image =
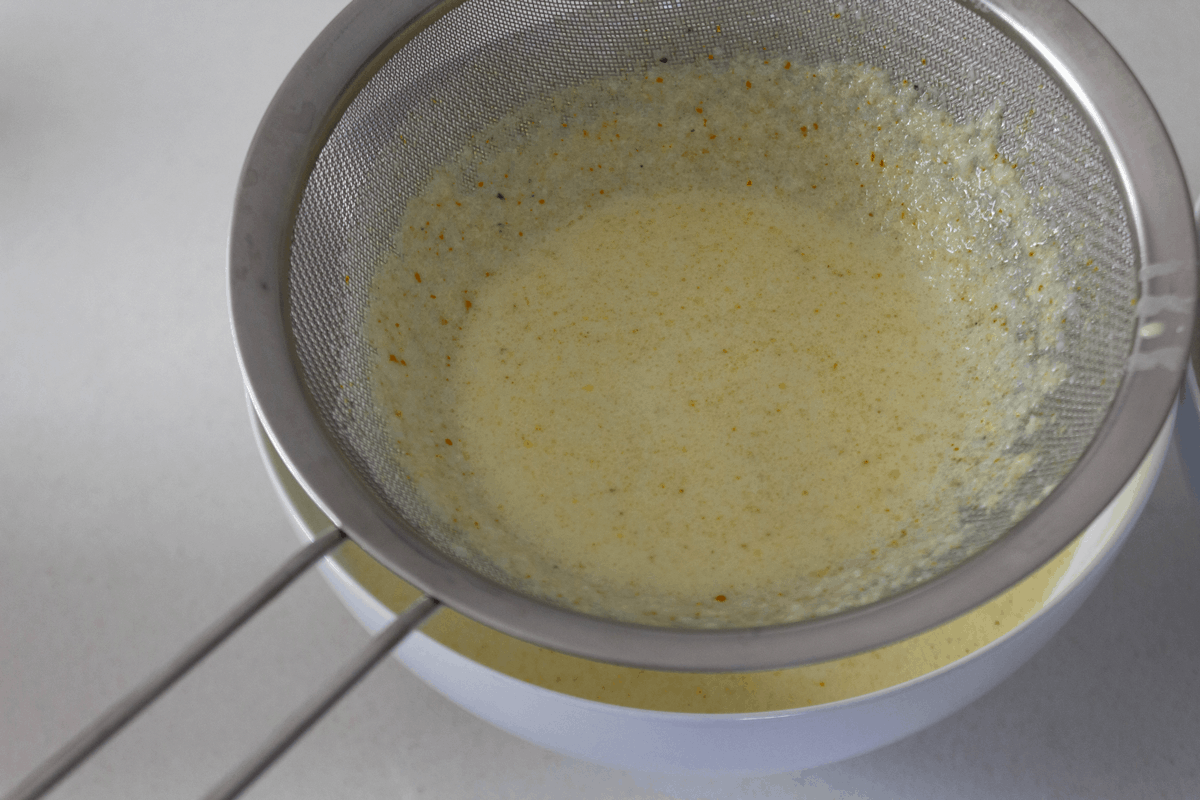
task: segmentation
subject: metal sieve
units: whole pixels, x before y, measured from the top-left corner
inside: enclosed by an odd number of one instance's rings
[[[1066,0],[467,0],[378,2],[355,0],[332,22],[302,57],[271,102],[247,156],[237,198],[230,243],[230,296],[235,337],[249,392],[266,431],[293,473],[338,527],[159,681],[58,757],[64,773],[308,564],[347,536],[429,596],[385,633],[339,686],[319,700],[216,797],[236,794],[377,659],[440,602],[500,631],[546,647],[598,660],[664,670],[737,671],[775,668],[836,658],[910,636],[968,611],[1033,572],[1086,527],[1120,490],[1146,455],[1176,398],[1192,344],[1196,298],[1196,243],[1187,189],[1165,131],[1145,94],[1112,48]],[[1012,505],[1034,505],[1015,526],[1006,514],[964,513],[979,541],[958,563],[900,593],[849,611],[786,624],[697,630],[635,624],[578,612],[525,593],[503,575],[459,554],[443,525],[430,517],[396,467],[369,389],[370,348],[361,325],[374,272],[387,253],[405,207],[434,169],[476,133],[522,105],[593,78],[645,72],[655,61],[685,62],[763,50],[801,63],[868,63],[915,84],[929,101],[964,122],[1002,103],[1000,153],[1021,166],[1026,191],[1044,196],[1041,212],[1060,235],[1081,240],[1089,265],[1066,274],[1077,306],[1062,340],[1072,377],[1041,404],[1048,425],[1036,436],[1037,466]]]
[[[746,670],[823,660],[882,645],[958,615],[1025,577],[1084,528],[1116,493],[1146,453],[1177,391],[1192,329],[1195,243],[1185,187],[1153,109],[1114,53],[1074,10],[1062,4],[923,2],[522,2],[444,2],[417,14],[412,6],[351,5],[303,58],[275,99],[249,155],[233,230],[231,265],[233,319],[248,385],[270,435],[306,488],[336,523],[379,560],[425,591],[491,627],[544,646],[597,659],[664,670]],[[929,100],[961,120],[977,118],[999,101],[1004,109],[999,152],[1021,165],[1027,190],[1049,196],[1040,211],[1064,240],[1079,236],[1086,256],[1068,277],[1077,304],[1063,339],[1072,377],[1043,403],[1036,464],[1026,494],[1058,484],[1015,528],[1005,513],[966,520],[985,547],[942,574],[875,604],[818,619],[765,627],[688,630],[640,625],[579,613],[527,594],[503,576],[456,553],[452,534],[429,516],[391,457],[391,441],[372,401],[369,378],[370,348],[361,325],[373,273],[388,253],[405,206],[436,166],[513,108],[597,76],[643,73],[661,59],[684,63],[751,51],[773,53],[807,65],[830,61],[873,64],[917,85]]]

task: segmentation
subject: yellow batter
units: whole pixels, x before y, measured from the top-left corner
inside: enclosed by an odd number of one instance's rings
[[[961,380],[963,355],[953,347],[957,318],[943,313],[938,284],[922,278],[918,255],[893,238],[802,206],[720,193],[678,192],[649,197],[625,196],[536,244],[520,265],[483,284],[447,375],[457,394],[458,449],[469,458],[496,523],[537,547],[544,556],[612,589],[687,599],[691,604],[759,604],[805,588],[799,577],[820,578],[886,548],[903,546],[916,510],[925,508],[938,466],[956,444],[981,435],[964,421],[959,409],[975,400]]]
[[[410,201],[394,259],[378,270],[366,326],[376,352],[373,395],[396,440],[397,463],[429,508],[478,558],[501,567],[522,589],[590,612],[664,625],[762,624],[807,618],[876,600],[962,558],[961,508],[991,508],[1031,468],[1032,456],[1017,444],[1039,399],[1062,378],[1052,358],[1030,356],[1052,338],[1064,287],[1052,278],[1056,250],[1008,165],[995,153],[995,126],[958,126],[870,69],[831,66],[808,74],[765,62],[682,68],[658,76],[596,84],[552,104],[555,115],[497,152],[469,150]]]

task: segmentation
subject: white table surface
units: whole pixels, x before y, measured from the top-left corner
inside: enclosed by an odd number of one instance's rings
[[[0,791],[7,788],[258,581],[296,546],[253,442],[226,312],[225,248],[235,182],[255,125],[289,67],[342,4],[337,0],[184,1],[3,0],[0,20]],[[1016,675],[969,708],[916,736],[871,754],[821,769],[755,780],[691,780],[613,771],[552,754],[500,732],[456,708],[389,659],[246,795],[252,798],[1041,798],[1200,798],[1200,502],[1189,491],[1174,449],[1149,506],[1108,576],[1057,638]],[[130,799],[198,797],[367,637],[313,572],[53,793],[54,797]],[[1200,187],[1199,4],[1193,0],[1081,0],[1079,5],[1124,55],[1159,107],[1193,186]]]

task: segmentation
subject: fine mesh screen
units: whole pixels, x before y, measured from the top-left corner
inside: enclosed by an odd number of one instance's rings
[[[291,322],[301,369],[322,421],[342,452],[384,505],[446,551],[505,584],[505,576],[473,560],[453,530],[431,518],[395,466],[388,432],[372,404],[369,376],[371,356],[361,325],[375,268],[387,257],[406,206],[438,164],[459,151],[471,136],[521,105],[598,76],[643,73],[652,62],[686,62],[760,51],[813,65],[830,61],[873,65],[914,84],[929,100],[962,121],[980,117],[998,101],[1004,106],[999,153],[1020,166],[1027,191],[1040,198],[1040,211],[1062,242],[1083,242],[1067,278],[1074,298],[1062,344],[1072,375],[1044,401],[1039,413],[1050,422],[1038,432],[1036,465],[1009,504],[991,512],[964,510],[963,524],[968,533],[957,562],[998,537],[1013,524],[1012,508],[1037,500],[1067,472],[1094,436],[1118,387],[1133,340],[1137,279],[1128,221],[1105,156],[1067,96],[1023,50],[982,19],[950,0],[887,0],[871,3],[685,0],[659,3],[564,0],[480,0],[455,5],[407,42],[360,91],[333,130],[310,175],[295,224],[289,280]]]

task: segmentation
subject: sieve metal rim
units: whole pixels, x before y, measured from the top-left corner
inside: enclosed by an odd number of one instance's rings
[[[710,671],[766,669],[830,659],[877,647],[942,623],[1002,592],[1044,563],[1090,523],[1119,491],[1144,458],[1176,398],[1193,335],[1196,300],[1196,242],[1187,188],[1165,129],[1135,77],[1099,32],[1065,0],[955,0],[1011,37],[1061,84],[1107,153],[1132,224],[1142,292],[1133,353],[1117,396],[1097,435],[1073,469],[1045,501],[1002,538],[949,572],[902,594],[857,609],[811,621],[750,629],[680,630],[623,623],[582,615],[520,595],[464,569],[424,542],[374,500],[325,432],[303,382],[290,333],[286,295],[292,228],[309,173],[325,141],[353,95],[410,36],[462,0],[451,0],[426,9],[420,0],[385,3],[356,0],[340,13],[305,52],[276,93],[250,146],[238,188],[230,239],[229,284],[232,327],[246,385],[263,424],[288,466],[324,511],[367,551],[410,582],[468,616],[518,638],[584,657],[656,669]]]

